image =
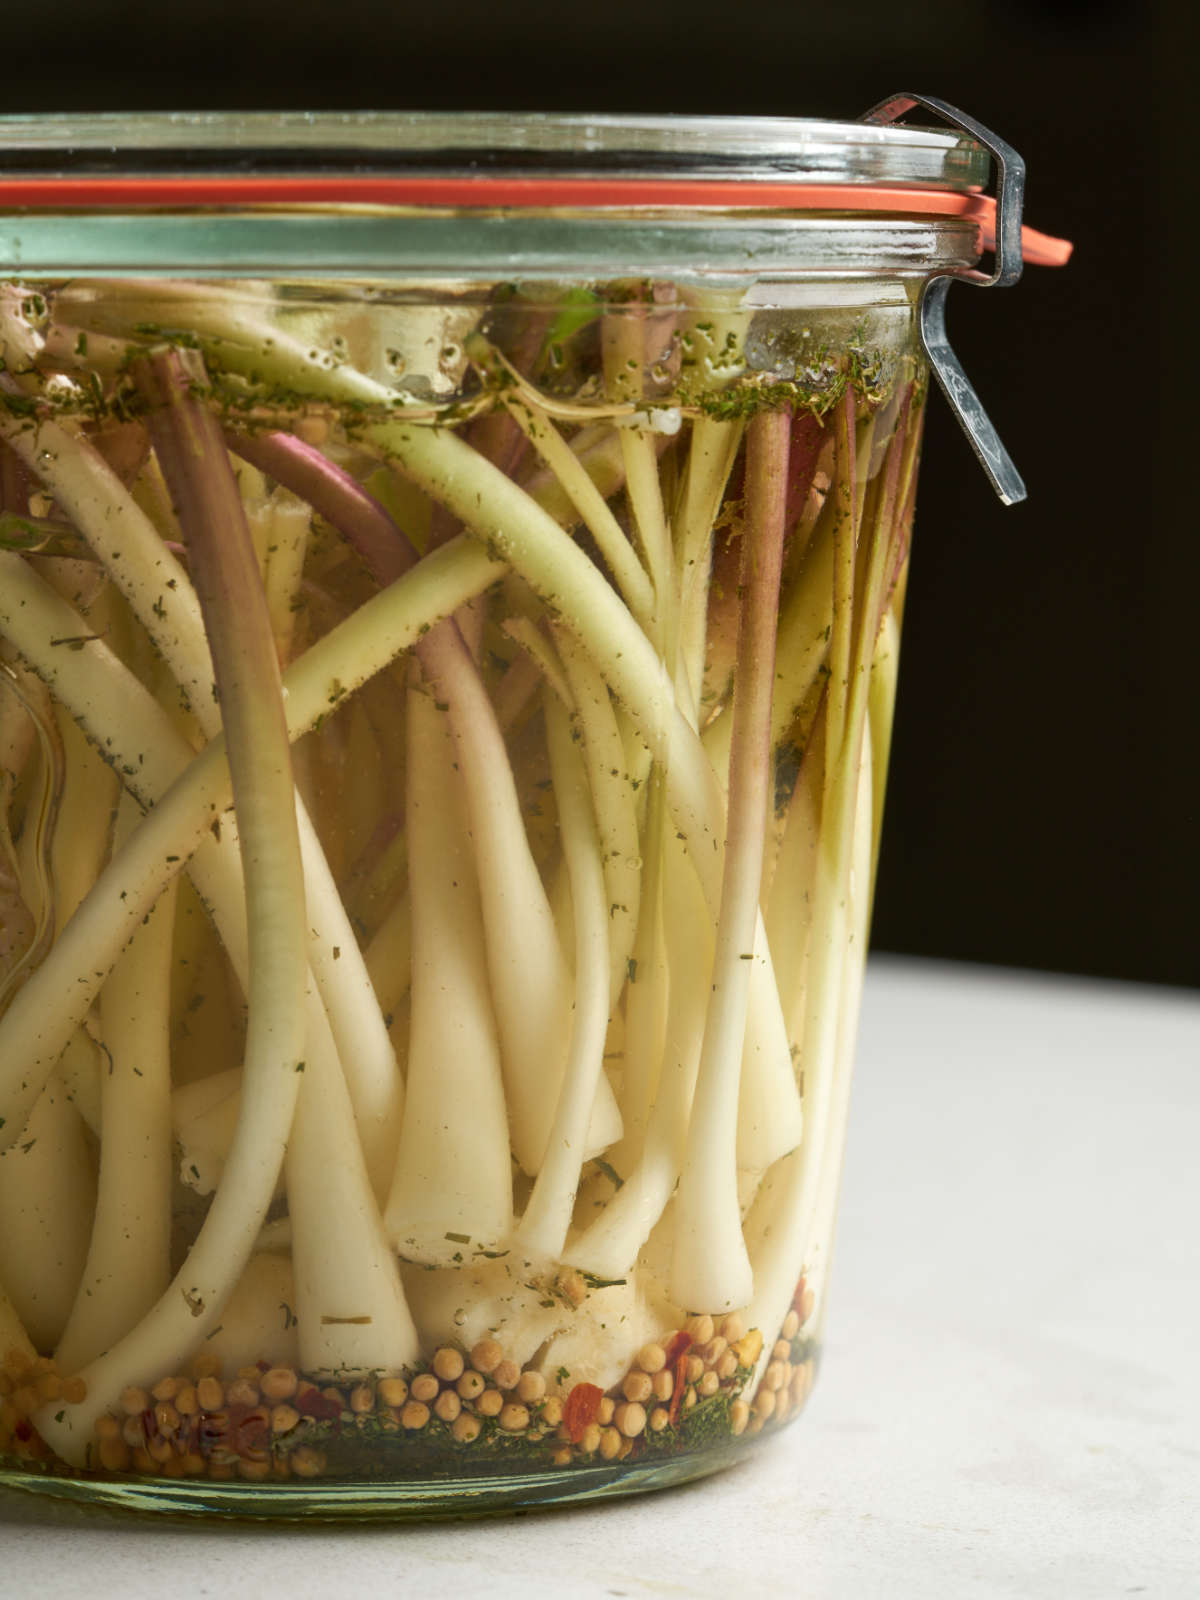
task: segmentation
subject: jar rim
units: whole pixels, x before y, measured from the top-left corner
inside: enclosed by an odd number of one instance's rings
[[[39,177],[207,175],[353,173],[368,175],[438,173],[504,179],[520,174],[577,176],[581,179],[673,177],[697,182],[879,185],[888,184],[969,193],[987,186],[992,161],[984,147],[953,128],[776,117],[446,112],[154,112],[0,116],[0,199],[7,181]]]

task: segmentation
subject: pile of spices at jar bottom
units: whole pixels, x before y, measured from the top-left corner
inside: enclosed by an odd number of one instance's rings
[[[752,1403],[741,1396],[765,1348],[759,1330],[746,1330],[740,1316],[696,1316],[639,1349],[623,1378],[607,1392],[560,1369],[549,1382],[538,1368],[518,1366],[495,1339],[483,1338],[468,1351],[449,1344],[436,1350],[427,1366],[403,1375],[360,1377],[335,1383],[261,1360],[229,1374],[212,1355],[197,1356],[185,1374],[165,1376],[148,1389],[131,1385],[121,1394],[118,1408],[97,1416],[85,1472],[253,1482],[387,1476],[387,1472],[431,1470],[449,1461],[466,1469],[494,1470],[498,1460],[513,1471],[614,1462],[703,1449],[780,1424],[802,1407],[812,1385],[816,1347],[802,1335],[802,1316],[812,1311],[812,1295],[801,1282]],[[0,1446],[29,1470],[51,1471],[55,1464],[28,1419],[52,1400],[85,1398],[80,1378],[61,1379],[51,1360],[7,1351],[0,1377]]]

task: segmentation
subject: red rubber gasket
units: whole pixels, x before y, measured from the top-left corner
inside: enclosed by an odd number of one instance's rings
[[[440,206],[474,209],[545,208],[711,207],[719,209],[870,212],[960,216],[980,223],[985,249],[994,246],[994,197],[900,186],[801,183],[771,180],[753,182],[704,179],[454,176],[290,176],[264,175],[79,177],[0,177],[0,208],[109,210],[282,205]],[[1022,230],[1024,260],[1032,264],[1064,265],[1073,245],[1025,226]]]

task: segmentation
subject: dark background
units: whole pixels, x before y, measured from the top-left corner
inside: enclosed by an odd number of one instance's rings
[[[1195,608],[1200,588],[1199,497],[1186,474],[1200,447],[1193,430],[1182,255],[1169,224],[1188,178],[1184,41],[1174,37],[1167,10],[1115,0],[937,0],[915,7],[888,1],[732,5],[711,0],[618,0],[585,9],[545,0],[449,0],[419,5],[348,0],[210,0],[204,5],[127,0],[93,6],[48,0],[4,17],[7,56],[6,111],[179,108],[560,109],[793,114],[850,118],[898,88],[941,96],[1008,138],[1029,163],[1028,220],[1077,244],[1068,270],[1029,269],[1017,289],[985,296],[957,288],[950,298],[950,335],[1031,491],[1024,506],[1001,508],[940,398],[930,409],[875,932],[885,949],[1184,984],[1200,984]]]

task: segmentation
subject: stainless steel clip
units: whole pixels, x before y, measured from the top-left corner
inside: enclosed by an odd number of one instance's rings
[[[945,304],[950,284],[958,278],[981,287],[1005,287],[1017,282],[1023,268],[1021,234],[1026,169],[1022,158],[1004,141],[956,108],[937,98],[902,93],[888,98],[868,111],[860,120],[881,125],[895,122],[919,105],[970,136],[989,151],[997,164],[995,266],[991,275],[977,271],[933,276],[926,282],[919,305],[919,335],[936,378],[1001,500],[1008,505],[1026,499],[1026,488],[948,340],[945,321]]]

